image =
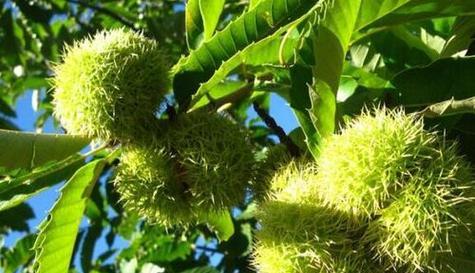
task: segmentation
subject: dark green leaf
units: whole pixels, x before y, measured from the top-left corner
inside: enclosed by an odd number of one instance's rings
[[[4,232],[9,230],[22,231],[28,232],[30,229],[27,220],[31,219],[35,217],[34,213],[31,207],[27,203],[22,203],[22,204],[13,208],[7,209],[9,210],[0,211],[0,220],[1,218],[0,227],[0,233]]]
[[[290,94],[290,104],[305,135],[306,139],[306,143],[310,152],[316,157],[318,153],[317,154],[318,145],[321,139],[319,134],[311,119],[308,111],[311,107],[311,103],[309,95],[309,86],[312,84],[313,78],[312,70],[310,68],[298,65],[296,65],[291,68],[290,72],[292,83]]]
[[[11,130],[19,130],[19,129],[13,122],[8,119],[6,119],[2,117],[0,117],[0,129]]]
[[[188,270],[183,271],[180,273],[219,273],[219,271],[212,267],[207,266],[205,267],[200,267]]]
[[[466,57],[464,58],[452,58],[439,60],[425,67],[419,67],[406,70],[396,76],[392,81],[398,92],[397,103],[409,107],[416,107],[425,106],[452,99],[461,100],[475,96],[475,81],[473,81],[473,75],[475,75],[475,57]]]
[[[1,113],[7,116],[12,117],[16,117],[16,114],[14,110],[1,98],[0,99],[0,113]]]
[[[102,227],[101,223],[93,223],[87,230],[84,239],[80,256],[81,267],[84,272],[90,272],[92,266],[94,249],[97,241],[100,237],[103,231],[103,227]]]
[[[441,54],[444,57],[449,57],[459,52],[467,49],[474,38],[475,32],[475,16],[467,16],[465,17],[458,17],[452,28],[451,38],[447,42]]]

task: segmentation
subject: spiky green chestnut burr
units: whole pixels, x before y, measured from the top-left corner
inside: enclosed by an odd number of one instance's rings
[[[474,212],[474,192],[475,188],[469,164],[464,159],[457,155],[455,145],[446,145],[443,139],[439,139],[439,146],[434,146],[434,152],[432,156],[421,169],[412,173],[405,186],[398,195],[393,197],[388,207],[381,210],[379,218],[370,223],[363,240],[369,242],[377,255],[386,267],[399,268],[405,268],[405,272],[438,271],[444,269],[444,262],[441,262],[442,255],[451,255],[462,251],[467,244],[473,240],[470,230],[475,223]]]
[[[277,171],[271,182],[271,190],[267,199],[259,204],[257,217],[262,227],[256,234],[258,240],[253,251],[255,265],[261,273],[311,273],[315,272],[342,273],[373,272],[360,253],[353,250],[352,231],[348,230],[345,216],[324,206],[315,193],[319,186],[315,179],[316,173],[316,164],[292,161]]]
[[[155,41],[147,38],[139,33],[123,29],[116,29],[97,33],[91,37],[78,42],[66,48],[62,63],[55,65],[53,69],[55,75],[53,79],[55,115],[59,120],[68,133],[81,134],[104,140],[116,139],[127,140],[144,134],[144,127],[151,123],[155,112],[168,88],[169,69],[164,54]]]
[[[425,131],[422,120],[405,114],[401,109],[393,111],[381,108],[371,112],[367,111],[347,124],[340,134],[333,135],[323,143],[318,161],[319,169],[318,179],[322,185],[320,193],[321,197],[327,205],[353,216],[358,221],[379,212],[401,187],[407,184],[413,174],[426,165],[433,156],[438,156],[439,151],[433,148],[437,138],[436,134]]]
[[[412,115],[407,115],[401,110],[391,110],[380,108],[354,119],[340,134],[330,137],[323,145],[320,158],[318,179],[322,185],[319,192],[326,205],[350,215],[352,225],[369,225],[361,242],[372,248],[376,256],[386,268],[411,272],[437,270],[442,268],[438,258],[441,253],[457,252],[470,236],[469,228],[473,223],[474,189],[470,166],[462,157],[458,156],[454,145],[447,145],[445,139],[436,133],[424,130],[422,119]]]
[[[178,178],[185,186],[194,203],[205,211],[226,209],[242,203],[254,177],[254,168],[255,162],[253,149],[246,131],[226,117],[215,112],[197,111],[189,114],[178,116],[176,120],[171,121],[162,140],[176,166]]]
[[[161,134],[152,141],[136,141],[124,145],[124,150],[115,183],[116,189],[120,193],[125,207],[145,218],[150,222],[157,222],[169,226],[177,224],[184,225],[205,221],[208,215],[217,213],[239,204],[243,201],[251,185],[249,181],[253,180],[254,154],[245,131],[225,117],[215,113],[198,112],[178,117],[178,119],[159,126]]]
[[[151,223],[159,223],[167,226],[184,223],[193,222],[199,212],[193,205],[189,203],[189,197],[186,186],[178,178],[175,165],[170,160],[170,156],[157,140],[148,142],[131,144],[124,146],[114,184],[116,191],[120,194],[122,203],[127,210],[147,219]]]

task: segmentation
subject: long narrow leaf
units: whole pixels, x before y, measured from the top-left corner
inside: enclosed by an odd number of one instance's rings
[[[52,134],[39,134],[4,130],[0,130],[0,166],[9,169],[15,169],[20,168],[30,170],[45,163],[52,161],[61,160],[73,154],[78,152],[88,144],[91,140],[80,136]]]
[[[78,231],[79,225],[83,215],[87,200],[95,183],[99,177],[106,163],[105,159],[100,159],[89,163],[77,171],[61,190],[61,194],[50,213],[41,225],[40,230],[34,248],[36,252],[35,263],[36,273],[67,273],[69,266],[74,244]]]

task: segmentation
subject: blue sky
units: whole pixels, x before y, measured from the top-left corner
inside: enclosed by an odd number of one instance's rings
[[[61,185],[58,185],[37,195],[29,200],[28,202],[32,207],[36,216],[36,218],[29,221],[29,224],[34,232],[37,226],[46,216],[48,211],[54,203],[58,195],[58,191]],[[32,92],[27,92],[18,99],[16,106],[17,117],[14,121],[16,125],[20,127],[21,130],[28,131],[35,131],[34,122],[39,115],[40,114],[33,109],[32,98]],[[278,124],[288,133],[298,126],[295,118],[292,112],[284,100],[276,95],[272,95],[270,112],[271,116],[275,118]],[[14,232],[6,238],[5,245],[10,246],[14,244],[19,238],[25,234],[22,233]],[[96,246],[95,253],[97,255],[107,249],[106,243],[104,238],[101,238]],[[57,133],[58,131],[54,126],[51,117],[46,123],[44,133]],[[127,242],[118,240],[113,247],[118,247],[125,246]],[[251,108],[249,111],[249,118],[251,119],[257,116]],[[87,225],[87,221],[83,221],[82,225]]]

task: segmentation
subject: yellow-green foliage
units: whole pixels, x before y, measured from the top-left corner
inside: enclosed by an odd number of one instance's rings
[[[120,194],[126,208],[139,214],[151,222],[157,222],[168,226],[176,224],[192,224],[205,218],[208,213],[218,212],[239,204],[243,201],[253,176],[254,158],[252,148],[243,129],[225,117],[215,113],[197,112],[181,116],[176,120],[167,125],[162,127],[155,140],[138,144],[139,140],[125,145],[115,184],[117,190]]]
[[[255,163],[253,150],[246,132],[239,126],[223,115],[202,111],[197,111],[186,115],[179,116],[177,120],[170,122],[162,139],[169,152],[176,167],[180,171],[179,178],[187,186],[187,190],[195,203],[205,210],[220,210],[241,203],[244,199],[246,192],[254,175],[253,171]]]
[[[352,272],[370,272],[369,267],[359,253],[353,249],[352,231],[348,230],[347,217],[324,206],[316,194],[319,186],[315,179],[316,169],[314,164],[293,161],[277,171],[271,182],[271,191],[267,199],[259,204],[258,218],[262,226],[256,235],[258,240],[254,252],[254,262],[261,273],[288,273],[339,272],[343,273]]]
[[[68,133],[81,134],[105,140],[114,139],[127,140],[146,134],[145,128],[153,118],[155,112],[168,88],[168,67],[163,53],[156,42],[145,37],[141,34],[122,29],[107,31],[102,31],[91,37],[78,42],[66,48],[63,58],[63,62],[54,66],[55,77],[53,78],[55,114]]]

